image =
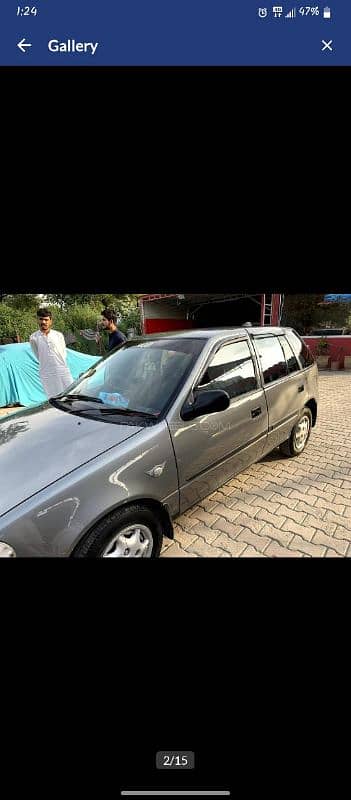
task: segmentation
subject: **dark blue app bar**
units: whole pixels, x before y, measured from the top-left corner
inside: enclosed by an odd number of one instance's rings
[[[0,0],[0,65],[7,66],[267,66],[345,66],[351,64],[351,0],[330,0],[330,4],[304,5],[290,1],[267,3],[263,0],[35,0],[27,5],[16,0]]]

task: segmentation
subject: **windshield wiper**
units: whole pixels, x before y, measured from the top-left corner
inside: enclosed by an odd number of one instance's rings
[[[112,415],[118,415],[139,416],[151,419],[158,419],[159,414],[151,412],[146,412],[127,408],[105,407],[96,410],[99,414]],[[99,398],[82,395],[68,395],[61,398],[50,398],[48,402],[57,407],[65,408],[65,403],[71,399],[76,400],[90,401],[103,404],[103,401]],[[72,412],[71,409],[69,413],[81,414],[90,410],[88,409],[82,409]]]
[[[87,402],[89,401],[101,404],[104,402],[99,398],[82,394],[69,394],[58,398],[54,398],[61,402],[64,402],[72,400],[77,400]]]
[[[127,408],[118,408],[114,407],[109,408],[105,408],[99,409],[99,413],[104,414],[115,414],[132,415],[130,416],[138,415],[147,418],[158,418],[159,415],[157,413],[149,412],[145,412],[140,410]]]

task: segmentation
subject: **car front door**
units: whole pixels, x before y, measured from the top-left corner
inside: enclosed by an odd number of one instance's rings
[[[264,391],[261,386],[253,349],[248,340],[243,338],[219,344],[209,357],[205,367],[194,384],[190,399],[209,389],[224,389],[230,396],[230,405],[226,410],[204,415],[184,422],[181,417],[181,408],[177,410],[169,419],[170,429],[178,470],[180,494],[180,510],[183,511],[204,497],[231,477],[259,458],[263,451],[268,429],[268,418],[266,401]]]

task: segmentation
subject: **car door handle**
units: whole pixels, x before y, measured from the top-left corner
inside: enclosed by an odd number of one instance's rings
[[[305,387],[303,386],[305,385],[302,385],[298,387],[298,392],[303,392]]]
[[[260,415],[261,413],[261,407],[257,407],[257,408],[251,410],[251,417],[254,418]]]

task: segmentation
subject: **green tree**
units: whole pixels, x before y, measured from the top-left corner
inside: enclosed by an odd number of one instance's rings
[[[312,328],[323,324],[324,312],[319,304],[323,301],[325,295],[315,294],[298,294],[294,295],[285,295],[282,317],[282,324],[296,329],[298,333],[305,334]]]
[[[310,294],[303,295],[286,295],[284,299],[284,304],[282,318],[282,324],[294,328],[301,334],[305,334],[314,328],[329,326],[332,327],[345,327],[351,322],[350,317],[350,304],[343,302],[324,302],[324,295]]]
[[[323,314],[324,323],[336,328],[344,328],[350,324],[350,303],[346,302],[329,302],[323,304],[321,307]]]
[[[92,298],[96,297],[96,295],[88,294],[68,294],[57,293],[46,295],[48,305],[49,304],[57,304],[61,308],[67,308],[73,305],[83,305],[92,301]]]
[[[6,305],[14,309],[25,312],[26,311],[33,311],[37,309],[40,303],[40,300],[37,295],[33,294],[16,294],[12,295],[6,295]]]
[[[7,338],[11,339],[17,336],[23,341],[28,341],[30,333],[32,333],[38,326],[35,310],[18,310],[4,303],[0,304],[0,305],[0,339]]]
[[[131,294],[120,294],[103,293],[99,294],[47,294],[47,303],[57,303],[60,307],[65,308],[75,305],[84,305],[89,303],[94,306],[109,307],[114,307],[118,312],[122,313],[138,305],[138,300],[137,295]]]

